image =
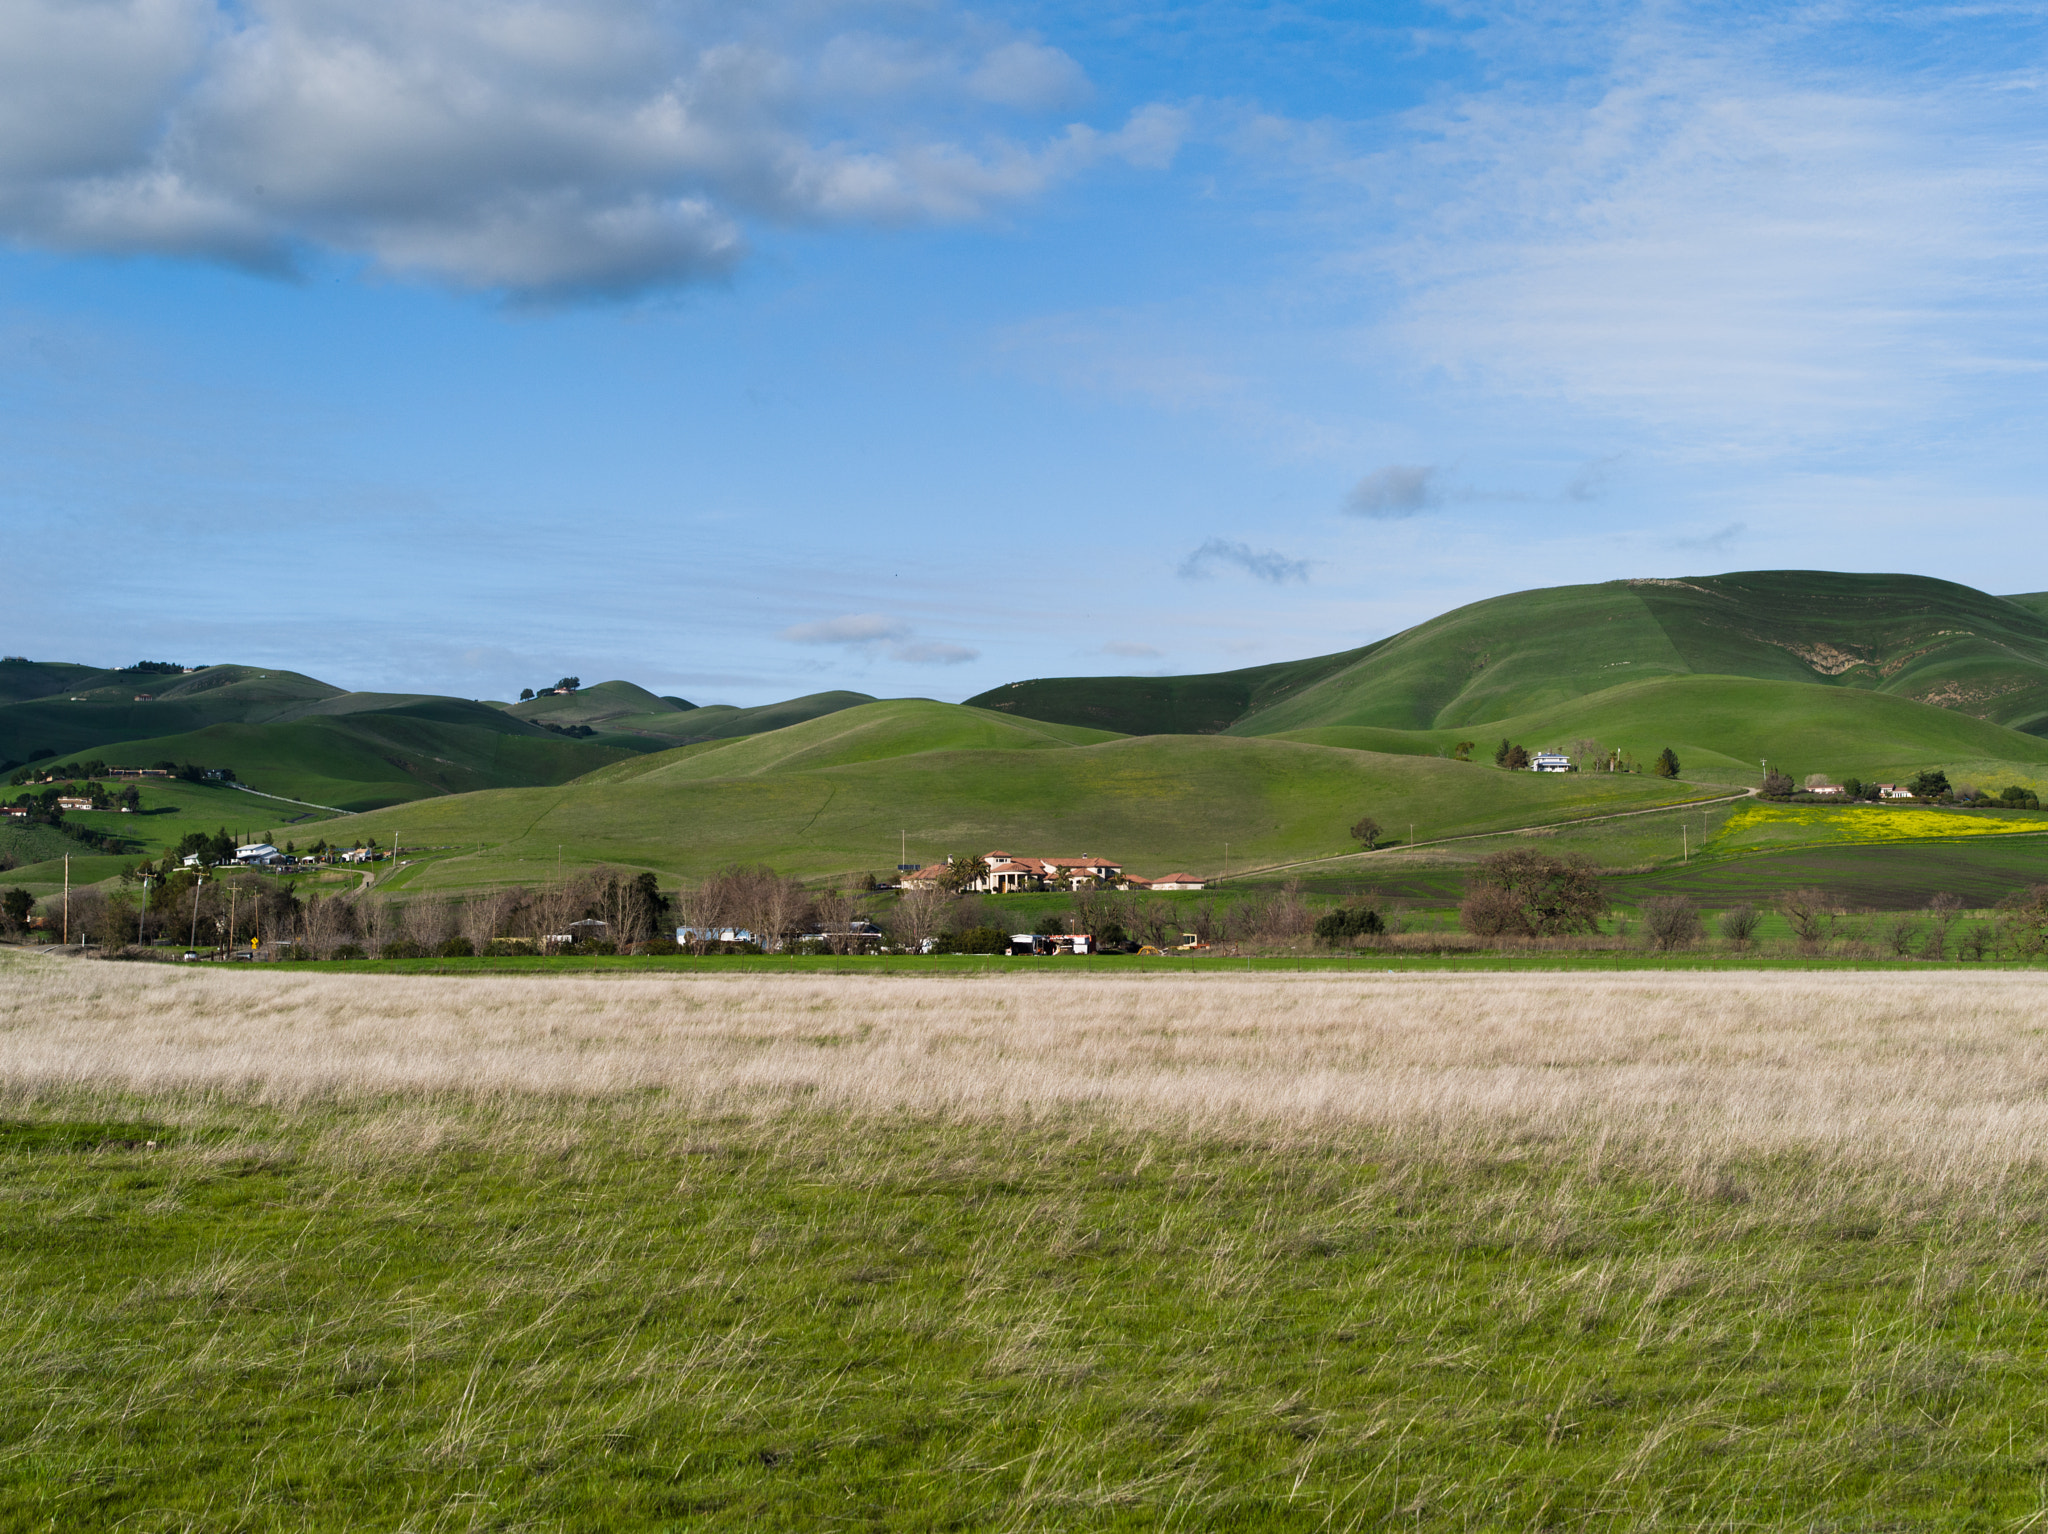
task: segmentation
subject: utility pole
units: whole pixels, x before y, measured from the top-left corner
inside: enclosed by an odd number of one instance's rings
[[[147,911],[149,902],[149,892],[150,880],[146,875],[142,881],[143,887],[141,909],[138,915],[138,947],[146,944],[145,928]]]
[[[67,852],[64,856],[64,878],[62,928],[62,942],[68,946],[68,912],[69,868],[70,856]]]

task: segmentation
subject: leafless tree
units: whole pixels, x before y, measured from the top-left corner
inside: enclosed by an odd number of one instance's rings
[[[887,924],[894,946],[920,952],[927,941],[934,938],[944,929],[949,901],[941,891],[932,887],[920,886],[903,890],[888,916]]]
[[[1649,899],[1642,905],[1644,923],[1656,947],[1665,951],[1689,947],[1704,934],[1699,914],[1692,901],[1681,893]]]
[[[1835,904],[1825,892],[1814,888],[1802,888],[1790,892],[1779,899],[1779,908],[1803,952],[1816,953],[1824,949],[1831,936],[1839,913]]]

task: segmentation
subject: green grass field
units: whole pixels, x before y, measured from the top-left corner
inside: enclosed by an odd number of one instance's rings
[[[1285,1147],[1260,1138],[1133,1135],[1057,1121],[1001,1133],[926,1122],[611,1120],[606,1111],[259,1109],[142,1098],[40,1107],[0,1127],[0,1234],[9,1255],[0,1498],[11,1526],[25,1528],[1015,1529],[2024,1528],[2041,1515],[2041,1267],[2021,1186],[1988,1208],[1792,1196],[1796,1167],[1739,1169],[1755,1198],[1517,1154],[1456,1163],[1387,1155],[1368,1141]]]
[[[1289,732],[1281,737],[1373,751],[1448,752],[1460,741],[1478,739],[1475,755],[1489,758],[1500,738],[1509,737],[1534,749],[1588,739],[1632,754],[1647,766],[1666,745],[1675,750],[1688,776],[1748,784],[1760,782],[1764,760],[1802,780],[1810,772],[1875,781],[1905,781],[1927,767],[1942,766],[1955,783],[2048,785],[2048,740],[1886,694],[1733,677],[1683,676],[1633,682],[1476,727],[1415,732],[1363,726],[1329,726]]]
[[[158,858],[190,833],[226,830],[234,836],[275,837],[279,846],[293,840],[303,848],[322,838],[330,814],[301,805],[282,803],[224,785],[150,781],[140,784],[141,812],[126,814],[115,811],[67,813],[65,822],[122,838],[128,848],[117,855],[100,856],[52,827],[0,827],[0,852],[15,857],[17,867],[0,873],[0,887],[25,887],[40,898],[60,888],[64,877],[62,858],[68,851],[72,858],[71,879],[74,887],[111,879],[141,858]]]
[[[428,800],[339,822],[332,833],[442,852],[405,875],[402,887],[416,890],[535,880],[552,875],[559,854],[570,864],[604,862],[693,878],[733,860],[765,860],[784,872],[818,877],[894,867],[903,831],[913,861],[989,848],[1120,857],[1139,873],[1218,872],[1228,854],[1234,869],[1344,851],[1351,822],[1368,811],[1401,836],[1412,819],[1419,835],[1521,825],[1693,797],[1710,790],[1643,777],[1510,774],[1485,766],[1276,741],[1207,737],[1108,739],[913,700],[866,705],[751,741],[640,758],[568,786]],[[1002,739],[1012,750],[949,747],[964,731],[973,739]]]

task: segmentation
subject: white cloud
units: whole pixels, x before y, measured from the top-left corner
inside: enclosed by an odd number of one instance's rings
[[[718,276],[744,256],[746,225],[972,219],[1113,157],[1141,167],[1169,163],[1186,128],[1172,109],[1143,107],[1112,132],[1077,123],[1017,137],[1014,113],[1062,106],[1085,96],[1086,78],[1068,55],[939,7],[911,14],[876,8],[903,36],[857,33],[858,5],[820,11],[795,1],[744,9],[661,0],[174,0],[0,0],[0,234],[62,249],[180,254],[283,270],[310,249],[364,259],[389,272],[540,299],[636,292]]]
[[[926,665],[949,665],[965,663],[979,658],[980,651],[953,643],[916,638],[913,626],[900,618],[873,613],[842,616],[786,628],[778,637],[797,644],[842,646],[851,650],[904,663]]]

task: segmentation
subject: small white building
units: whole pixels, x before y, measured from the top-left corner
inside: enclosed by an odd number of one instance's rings
[[[1570,756],[1560,752],[1548,751],[1535,753],[1531,759],[1531,769],[1537,772],[1568,773],[1574,769]]]
[[[1200,890],[1206,888],[1206,880],[1198,876],[1183,872],[1151,880],[1148,886],[1155,891]]]
[[[258,843],[237,848],[235,854],[236,862],[246,865],[268,865],[283,861],[283,855],[277,847],[267,843]]]
[[[1916,797],[1910,788],[1899,784],[1882,783],[1876,785],[1879,796],[1883,800],[1910,799]]]

